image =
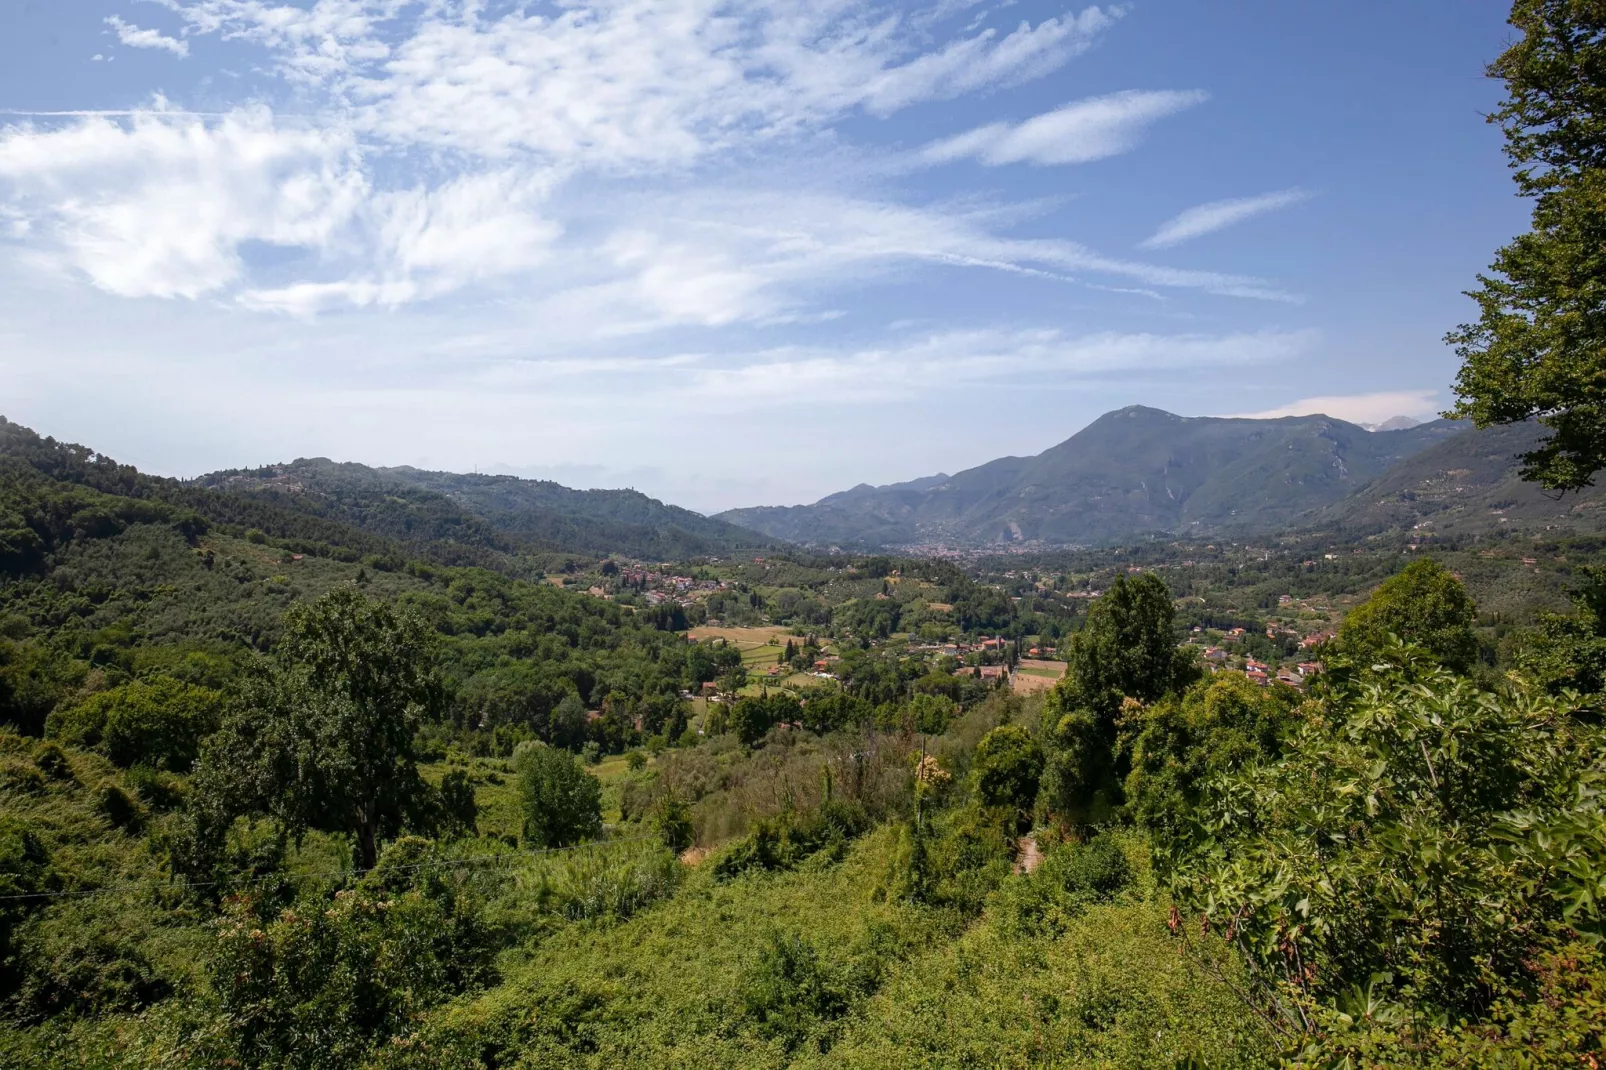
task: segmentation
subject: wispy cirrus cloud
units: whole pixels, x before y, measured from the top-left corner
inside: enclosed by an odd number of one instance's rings
[[[1250,197],[1220,200],[1189,208],[1161,225],[1155,234],[1140,244],[1140,248],[1151,249],[1167,248],[1227,228],[1254,217],[1295,205],[1309,199],[1311,193],[1295,188]]]
[[[1206,101],[1209,95],[1201,91],[1146,91],[1132,90],[1082,100],[1018,123],[992,123],[928,145],[919,155],[928,163],[941,163],[972,157],[989,166],[1026,162],[1040,165],[1085,163],[1129,152],[1137,146],[1144,131],[1154,122]]]
[[[930,383],[937,389],[965,390],[981,384],[1029,379],[1044,388],[1071,385],[1091,377],[1125,373],[1178,372],[1259,365],[1294,359],[1308,351],[1317,339],[1316,332],[1275,330],[1218,334],[1167,334],[1144,332],[1104,332],[1081,334],[1055,329],[1011,330],[939,331],[898,346],[837,350],[793,348],[749,355],[737,368],[711,362],[692,370],[679,387],[689,399],[717,390],[724,403],[735,408],[794,404],[799,397],[873,404],[904,395],[908,383]]]
[[[103,21],[114,30],[123,45],[134,48],[165,50],[181,58],[189,56],[189,46],[186,41],[165,35],[155,29],[144,29],[129,23],[116,16],[110,16]]]
[[[751,159],[829,140],[831,125],[853,113],[881,116],[918,104],[1039,77],[1084,50],[1118,19],[1117,11],[1093,6],[998,31],[975,23],[942,36],[935,21],[908,17],[897,5],[856,0],[586,0],[540,9],[474,0],[317,0],[301,6],[253,0],[157,0],[184,22],[185,41],[112,20],[111,26],[144,46],[171,48],[208,35],[262,50],[265,68],[294,86],[300,115],[282,120],[264,103],[208,115],[178,111],[162,99],[129,113],[44,116],[0,130],[0,203],[33,252],[122,297],[225,295],[246,308],[308,314],[339,307],[393,306],[440,297],[477,283],[528,275],[532,282],[569,227],[560,214],[572,189],[610,187],[634,201],[667,173],[688,174],[708,161]],[[671,321],[718,325],[798,312],[785,289],[808,266],[867,262],[867,246],[841,234],[834,255],[761,255],[750,264],[742,240],[686,242],[675,238],[676,220],[591,234],[567,254],[597,275],[589,296],[624,295]],[[265,271],[248,254],[252,242],[291,251]],[[705,202],[700,226],[717,221],[721,209]],[[550,292],[573,290],[572,278],[559,278]]]

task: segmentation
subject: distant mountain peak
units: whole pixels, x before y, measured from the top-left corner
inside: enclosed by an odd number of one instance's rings
[[[1017,544],[1092,544],[1172,531],[1275,529],[1303,512],[1331,504],[1404,457],[1458,430],[1445,421],[1374,437],[1356,425],[1323,414],[1274,418],[1185,417],[1145,405],[1132,405],[1104,414],[1069,438],[1035,456],[999,458],[955,474],[881,487],[857,486],[807,506],[746,508],[719,514],[719,518],[774,537],[808,544],[850,546],[991,545],[1002,530]]]
[[[1173,421],[1179,421],[1187,419],[1165,410],[1139,404],[1134,404],[1104,414],[1099,420],[1109,420],[1123,418],[1161,418]]]
[[[1391,431],[1406,430],[1419,425],[1424,422],[1405,415],[1397,415],[1377,424],[1369,424],[1363,423],[1359,425],[1370,431]]]

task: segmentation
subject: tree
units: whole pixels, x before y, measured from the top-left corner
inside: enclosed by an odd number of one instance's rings
[[[803,724],[809,731],[822,735],[832,731],[853,726],[870,719],[874,709],[864,700],[840,691],[825,691],[821,689],[811,693],[802,709]]]
[[[587,732],[587,712],[584,701],[573,691],[567,691],[554,709],[552,715],[550,741],[554,746],[569,748],[579,747],[585,741]]]
[[[1446,336],[1464,362],[1455,385],[1460,400],[1451,415],[1472,418],[1479,427],[1538,418],[1552,433],[1524,458],[1523,477],[1560,491],[1585,487],[1606,463],[1606,170],[1606,5],[1599,0],[1515,0],[1509,22],[1523,35],[1490,65],[1488,74],[1506,81],[1507,99],[1488,119],[1503,126],[1506,151],[1520,194],[1533,200],[1532,229],[1498,251],[1490,272],[1479,276],[1480,288],[1467,294],[1478,304],[1480,318]]]
[[[1027,730],[1017,725],[1004,725],[987,733],[977,746],[973,772],[978,800],[983,807],[1007,807],[1023,817],[1030,814],[1037,795],[1044,762],[1043,749]]]
[[[914,696],[909,705],[908,711],[914,730],[927,734],[940,735],[946,731],[950,722],[957,712],[957,706],[953,700],[944,696],[922,693]]]
[[[196,814],[208,820],[210,836],[218,837],[236,814],[259,813],[276,819],[286,834],[298,839],[309,828],[352,834],[357,865],[365,871],[375,864],[379,843],[430,812],[431,795],[417,772],[413,735],[424,718],[438,715],[443,702],[434,667],[434,635],[418,617],[365,597],[354,587],[342,587],[309,604],[288,610],[275,664],[251,679],[204,752],[195,780],[203,801]]]
[[[584,770],[571,753],[529,741],[519,745],[514,755],[519,794],[524,812],[524,835],[526,840],[538,849],[565,847],[599,835],[601,831],[601,783]]]
[[[1241,673],[1220,673],[1196,684],[1180,697],[1168,697],[1140,713],[1131,747],[1131,768],[1124,783],[1128,812],[1154,839],[1157,855],[1164,860],[1192,826],[1191,818],[1207,783],[1213,778],[1242,769],[1253,762],[1279,756],[1283,740],[1296,724],[1292,712],[1298,694],[1287,687],[1267,688],[1256,685]]]
[[[1103,723],[1111,726],[1125,696],[1148,703],[1190,682],[1198,674],[1188,653],[1179,649],[1172,628],[1175,612],[1170,591],[1159,578],[1148,572],[1132,580],[1121,574],[1089,609],[1085,625],[1066,644],[1067,672],[1058,687],[1064,709],[1085,708]]]
[[[1478,644],[1473,628],[1476,618],[1476,607],[1460,580],[1436,561],[1424,557],[1383,583],[1366,601],[1347,613],[1337,636],[1337,645],[1348,657],[1359,662],[1377,658],[1390,644],[1391,634],[1432,654],[1450,670],[1466,674],[1477,660]]]
[[[1123,709],[1134,710],[1187,686],[1200,672],[1188,652],[1178,647],[1173,632],[1174,608],[1169,588],[1151,573],[1132,579],[1120,574],[1088,611],[1086,624],[1065,643],[1067,674],[1045,699],[1043,721],[1048,749],[1044,782],[1045,805],[1062,819],[1086,823],[1108,820],[1122,800],[1123,769],[1117,749],[1118,723]]]

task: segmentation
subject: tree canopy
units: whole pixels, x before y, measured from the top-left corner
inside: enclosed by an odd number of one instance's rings
[[[601,783],[585,771],[570,752],[528,741],[518,747],[515,756],[520,798],[523,806],[525,839],[534,847],[544,849],[569,846],[597,836],[601,831]]]
[[[1346,616],[1337,635],[1338,646],[1356,661],[1377,657],[1391,644],[1391,634],[1422,648],[1454,672],[1465,673],[1477,662],[1478,644],[1473,629],[1476,619],[1476,607],[1461,581],[1436,561],[1424,557],[1381,584],[1375,592]]]
[[[370,869],[377,859],[379,842],[430,811],[428,791],[416,771],[415,734],[422,720],[438,711],[439,689],[433,673],[433,633],[416,617],[365,597],[354,587],[342,587],[311,604],[294,606],[287,614],[285,631],[275,663],[247,683],[219,733],[209,741],[196,781],[219,825],[239,813],[260,813],[277,819],[288,834],[298,836],[309,828],[353,833],[358,867]]]
[[[1178,649],[1172,627],[1175,614],[1171,593],[1163,581],[1150,572],[1133,578],[1120,574],[1088,611],[1086,623],[1066,644],[1067,671],[1059,688],[1063,707],[1087,709],[1105,724],[1112,721],[1127,696],[1143,702],[1154,701],[1196,675],[1189,653]]]
[[[1524,476],[1556,490],[1586,487],[1606,462],[1606,170],[1606,4],[1598,0],[1516,0],[1509,21],[1521,35],[1488,69],[1508,86],[1506,100],[1489,118],[1503,127],[1506,151],[1520,194],[1533,200],[1532,229],[1498,251],[1492,266],[1469,295],[1478,303],[1479,319],[1447,335],[1464,362],[1455,385],[1460,400],[1452,415],[1472,418],[1480,427],[1539,418],[1553,433],[1525,458]]]

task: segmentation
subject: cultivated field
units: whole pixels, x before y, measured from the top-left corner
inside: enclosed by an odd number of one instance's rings
[[[1025,659],[1019,662],[1011,678],[1013,690],[1019,693],[1033,693],[1049,690],[1064,675],[1065,667],[1064,662]]]

